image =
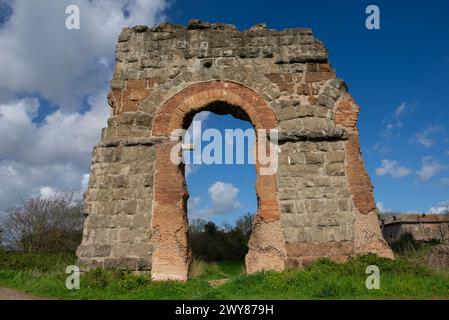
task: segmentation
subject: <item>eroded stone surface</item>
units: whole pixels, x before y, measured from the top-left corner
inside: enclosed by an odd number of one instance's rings
[[[228,113],[251,122],[256,129],[279,129],[279,168],[272,176],[260,175],[262,165],[256,163],[257,179],[258,211],[254,222],[246,263],[247,273],[269,269],[280,270],[287,266],[301,267],[321,257],[342,261],[354,254],[372,252],[392,258],[392,253],[381,236],[370,181],[362,161],[356,125],[359,108],[348,93],[345,83],[337,78],[328,61],[327,51],[321,42],[315,39],[310,29],[271,30],[263,23],[241,32],[231,25],[192,20],[187,27],[165,24],[150,28],[143,26],[123,29],[117,44],[115,70],[108,99],[111,107],[111,116],[93,153],[90,179],[84,202],[87,214],[82,243],[77,251],[79,265],[85,270],[96,268],[122,268],[151,272],[155,280],[173,279],[186,281],[190,261],[186,209],[187,194],[182,165],[173,165],[167,157],[171,146],[170,134],[173,129],[187,128],[194,113],[207,110],[222,114]]]

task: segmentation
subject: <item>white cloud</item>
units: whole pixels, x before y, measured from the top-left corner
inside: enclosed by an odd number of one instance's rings
[[[442,171],[448,168],[448,166],[435,161],[432,157],[428,156],[422,159],[422,166],[420,170],[416,172],[419,177],[423,180],[427,180],[436,175]]]
[[[436,141],[436,137],[437,133],[444,134],[444,130],[441,126],[435,125],[433,125],[415,135],[415,141],[419,144],[420,144],[426,148],[429,148],[435,145]]]
[[[375,145],[370,148],[373,152],[382,153],[388,153],[391,151],[391,147],[387,144],[400,136],[400,132],[404,125],[403,122],[403,118],[408,115],[414,112],[416,108],[415,105],[410,104],[406,102],[402,102],[393,112],[388,113],[382,121],[381,128],[379,134],[379,140]]]
[[[11,165],[7,165],[9,166],[0,167],[0,176],[14,177],[17,173],[17,172]]]
[[[55,194],[55,190],[50,187],[46,186],[42,187],[41,187],[39,191],[40,195],[45,198],[49,198],[53,196]]]
[[[401,178],[406,176],[410,174],[411,170],[403,166],[400,166],[398,162],[393,160],[383,159],[385,160],[381,160],[381,167],[376,168],[375,173],[376,171],[376,175],[380,176],[389,175],[395,178]]]
[[[199,165],[190,164],[186,164],[185,167],[185,177],[187,177],[192,174],[197,173],[199,169]]]
[[[188,203],[187,203],[189,211],[191,209],[197,209],[200,204],[202,200],[200,197],[191,197],[188,199]]]
[[[381,131],[381,135],[384,139],[391,140],[399,136],[399,132],[403,125],[402,118],[407,115],[411,113],[415,110],[415,106],[411,105],[404,101],[400,106],[399,105],[391,115],[391,113],[383,120],[384,126]]]
[[[73,188],[85,190],[87,184],[90,159],[93,145],[99,142],[101,128],[105,126],[109,111],[106,98],[114,62],[114,50],[121,27],[139,24],[152,25],[163,18],[162,14],[167,5],[165,0],[53,0],[25,1],[11,0],[6,3],[12,7],[12,15],[0,28],[0,211],[14,204],[27,195],[52,190]],[[65,27],[65,7],[72,4],[80,6],[81,29],[68,31]],[[57,108],[51,112],[40,104],[40,98],[46,99]],[[36,123],[37,114],[45,119]],[[16,99],[17,95],[30,98]]]
[[[449,201],[444,201],[446,202],[442,202],[437,205],[432,207],[429,209],[429,213],[436,214],[449,214]]]
[[[12,160],[31,165],[43,165],[55,162],[69,162],[77,166],[81,164],[85,165],[87,155],[91,153],[93,145],[99,141],[101,130],[106,124],[106,119],[109,113],[105,93],[89,98],[88,102],[91,107],[89,111],[82,114],[78,112],[64,113],[59,110],[47,116],[41,124],[33,123],[33,117],[40,106],[38,99],[24,99],[8,104],[0,104],[0,135],[2,139],[0,143],[0,158]]]
[[[397,133],[403,126],[402,122],[398,122],[392,123],[387,124],[383,133],[387,138],[393,138]]]
[[[377,202],[376,205],[380,213],[385,213],[392,212],[392,209],[388,208],[384,208],[384,207],[382,202]]]
[[[378,142],[370,149],[373,151],[379,153],[383,153],[383,154],[387,153],[391,151],[391,149],[388,145],[387,147],[383,142]]]
[[[89,179],[90,175],[91,174],[87,173],[83,175],[81,183],[81,190],[83,193],[86,189],[87,191]]]
[[[89,169],[87,165],[81,169],[67,163],[51,163],[40,166],[32,166],[18,162],[14,162],[6,160],[0,160],[0,212],[19,203],[21,199],[33,194],[39,194],[42,187],[50,187],[56,190],[59,189],[63,190],[70,189],[79,189],[80,182],[84,173]],[[13,176],[4,173],[4,168],[11,168],[18,173]]]
[[[217,181],[208,189],[208,193],[213,205],[211,213],[214,214],[223,214],[228,213],[233,211],[241,206],[237,198],[237,196],[239,189],[232,184],[219,181]]]
[[[84,96],[94,93],[103,88],[105,83],[110,79],[116,41],[122,27],[137,24],[153,24],[161,18],[161,13],[166,7],[164,0],[93,0],[41,0],[37,1],[14,1],[10,4],[14,13],[0,31],[0,86],[13,92],[37,93],[55,103],[65,110],[76,110]],[[81,30],[67,30],[65,26],[66,15],[65,8],[69,5],[77,5],[80,9]],[[130,14],[125,18],[124,7]]]
[[[101,128],[105,126],[108,113],[105,94],[88,99],[91,107],[89,111],[82,114],[77,112],[69,113],[64,113],[57,111],[50,115],[40,124],[33,123],[32,118],[40,106],[38,99],[23,99],[10,104],[0,104],[0,159],[0,211],[15,204],[22,198],[30,194],[39,193],[42,188],[83,189],[87,179],[92,148],[100,140]]]
[[[204,208],[199,207],[202,201],[199,197],[195,197],[189,198],[188,205],[189,217],[195,219],[197,218],[208,219],[216,215],[222,215],[233,212],[242,206],[237,197],[239,189],[232,184],[219,181],[217,181],[208,188],[208,193],[211,204],[212,205]]]
[[[449,186],[449,177],[444,177],[440,179],[440,186]]]
[[[396,108],[395,113],[394,113],[396,117],[400,117],[402,113],[404,113],[406,109],[406,104],[404,101],[400,106]]]

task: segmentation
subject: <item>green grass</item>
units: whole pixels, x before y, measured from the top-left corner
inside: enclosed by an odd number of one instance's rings
[[[95,270],[81,276],[81,289],[72,291],[65,288],[65,266],[75,263],[75,257],[50,254],[25,254],[0,252],[0,286],[15,288],[38,295],[66,299],[239,299],[422,299],[449,298],[449,273],[436,272],[419,265],[416,261],[401,257],[393,261],[370,255],[352,259],[345,263],[339,264],[326,260],[322,260],[302,270],[288,269],[282,272],[265,272],[245,276],[243,264],[229,262],[225,263],[206,264],[197,276],[185,283],[173,282],[152,282],[149,275],[138,276],[128,272]],[[377,265],[381,272],[381,286],[379,290],[368,290],[365,285],[366,277],[365,270],[368,265]],[[217,288],[210,287],[208,280],[230,278],[229,282]]]

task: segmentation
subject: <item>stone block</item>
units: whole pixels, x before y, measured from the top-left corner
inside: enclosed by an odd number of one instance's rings
[[[306,163],[309,164],[323,164],[324,162],[324,153],[318,152],[305,152],[304,154]]]
[[[343,163],[345,159],[345,155],[344,151],[334,151],[332,152],[326,152],[325,155],[326,162],[329,163],[333,164],[334,163]]]
[[[345,168],[344,163],[330,163],[325,165],[325,171],[326,175],[333,176],[344,176],[345,174]]]
[[[330,109],[333,109],[335,105],[335,100],[328,96],[324,94],[320,94],[318,98],[317,103],[322,106],[326,107]]]
[[[303,119],[292,119],[290,120],[281,121],[280,124],[280,130],[288,131],[292,131],[294,132],[299,131],[303,129],[302,120]]]
[[[139,243],[134,243],[130,245],[129,249],[128,254],[132,256],[143,257],[148,257],[151,255],[152,251],[152,246],[150,243],[146,242],[141,242]]]
[[[307,131],[318,131],[329,128],[330,127],[330,123],[325,119],[313,117],[309,117],[307,118],[303,118],[302,121],[303,129]]]

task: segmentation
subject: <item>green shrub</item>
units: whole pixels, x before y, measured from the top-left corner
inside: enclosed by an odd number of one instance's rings
[[[431,246],[434,246],[442,244],[442,241],[438,239],[429,239],[431,240],[427,241],[427,244]]]
[[[149,284],[151,280],[148,276],[136,275],[130,272],[126,272],[121,275],[121,276],[118,282],[118,285],[122,288],[128,290],[134,290],[143,287],[148,284]]]
[[[106,270],[98,268],[91,271],[87,272],[83,275],[82,281],[84,285],[90,288],[97,289],[103,289],[107,287],[112,283],[120,279],[123,275],[123,271],[117,270]]]
[[[243,261],[248,250],[248,242],[250,235],[252,223],[254,215],[248,213],[237,220],[234,227],[226,226],[219,228],[212,222],[199,219],[194,220],[189,227],[189,240],[192,250],[193,256],[201,260],[209,262],[226,261]]]
[[[68,265],[72,265],[76,263],[76,258],[74,255],[57,253],[32,253],[12,252],[0,250],[0,270],[37,271],[41,272],[60,271],[64,271]]]
[[[398,240],[392,241],[391,246],[394,252],[404,255],[405,254],[409,254],[416,251],[420,250],[422,246],[419,242],[415,240],[413,234],[407,232],[402,234],[401,234]]]

